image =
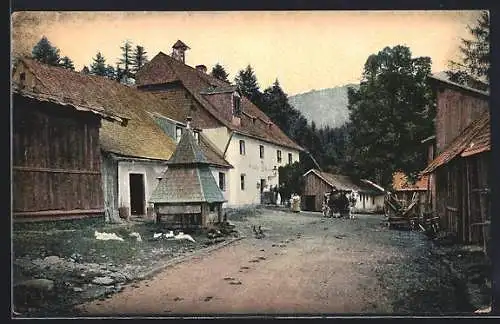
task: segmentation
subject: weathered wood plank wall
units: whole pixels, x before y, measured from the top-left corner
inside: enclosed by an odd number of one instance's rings
[[[118,221],[120,217],[118,213],[119,208],[118,199],[118,161],[114,159],[112,155],[106,152],[102,152],[102,162],[101,166],[104,200],[105,216],[107,221],[112,221],[110,222]]]
[[[100,165],[99,131],[100,123],[99,118],[92,114],[75,111],[48,103],[41,103],[37,101],[15,96],[13,115],[13,208],[14,216],[35,216],[39,214],[47,215],[46,211],[65,211],[71,214],[82,212],[97,213],[103,209],[103,200]]]
[[[440,217],[442,227],[446,230],[455,233],[460,242],[473,244],[482,243],[483,238],[482,227],[477,224],[489,219],[489,204],[486,202],[481,202],[481,191],[490,187],[489,182],[489,170],[490,166],[489,153],[483,153],[465,158],[457,158],[443,167],[437,170],[437,190],[436,194],[437,198],[437,212]],[[482,206],[484,214],[482,212]]]
[[[488,100],[482,97],[474,96],[467,94],[462,91],[446,88],[439,91],[437,98],[436,131],[436,149],[438,153],[442,152],[445,148],[454,138],[474,120],[480,117],[483,112],[488,111]]]
[[[324,180],[321,179],[316,175],[311,172],[305,178],[304,185],[304,189],[303,196],[308,196],[315,195],[315,211],[321,211],[323,202],[324,194],[331,191],[331,186],[327,184]]]

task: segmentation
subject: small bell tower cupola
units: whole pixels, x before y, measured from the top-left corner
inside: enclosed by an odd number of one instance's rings
[[[185,51],[189,49],[190,49],[187,45],[180,40],[176,40],[178,41],[172,46],[172,54],[171,56],[175,59],[183,63],[185,63]]]

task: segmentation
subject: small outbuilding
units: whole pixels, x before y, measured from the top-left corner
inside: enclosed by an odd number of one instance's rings
[[[118,115],[107,107],[102,107],[94,103],[67,97],[54,90],[54,83],[49,73],[40,73],[33,66],[41,66],[42,72],[47,70],[40,64],[27,59],[17,60],[12,72],[12,82],[11,86],[12,98],[12,212],[14,222],[37,221],[53,221],[67,219],[104,217],[105,205],[102,188],[102,178],[99,139],[102,123],[108,122],[119,128],[126,128],[128,118]]]
[[[395,194],[398,199],[407,203],[408,204],[411,202],[413,198],[417,199],[418,203],[416,207],[416,211],[419,215],[426,211],[426,208],[428,208],[429,196],[428,197],[429,192],[428,189],[429,185],[429,176],[427,175],[420,176],[413,184],[404,173],[398,171],[393,174],[393,178],[392,187]]]
[[[163,222],[168,228],[186,230],[206,227],[210,223],[222,222],[222,204],[226,201],[210,169],[210,163],[197,143],[190,126],[190,119],[188,119],[186,131],[184,131],[175,151],[171,158],[167,163],[167,169],[160,180],[150,199],[150,203],[153,204],[157,223]]]
[[[323,205],[324,195],[333,189],[338,190],[342,190],[357,194],[356,202],[351,211],[357,213],[371,213],[383,211],[385,193],[383,188],[367,180],[356,181],[345,175],[333,174],[320,171],[315,169],[311,169],[303,175],[304,178],[303,203],[302,209],[310,211],[321,211]]]

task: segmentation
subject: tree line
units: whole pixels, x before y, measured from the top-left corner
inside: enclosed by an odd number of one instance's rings
[[[277,79],[271,86],[261,89],[252,65],[238,71],[233,82],[247,98],[260,108],[287,135],[307,151],[301,153],[300,162],[279,168],[281,197],[286,198],[293,192],[301,193],[302,175],[311,168],[318,168],[324,171],[348,175],[356,179],[367,178],[389,189],[392,182],[392,174],[396,171],[402,171],[413,181],[417,179],[420,171],[427,165],[427,148],[421,144],[421,140],[434,134],[435,95],[428,81],[432,63],[430,57],[413,57],[410,47],[399,45],[391,47],[386,47],[368,57],[364,65],[359,89],[348,88],[348,105],[350,120],[343,126],[336,128],[325,127],[317,128],[314,122],[309,123],[302,113],[288,102],[288,97]],[[473,39],[463,39],[460,49],[462,56],[459,63],[451,61],[447,73],[451,81],[483,90],[487,89],[489,79],[490,60],[489,47],[489,13],[484,12],[474,27],[467,26]],[[115,67],[108,65],[99,51],[88,69],[85,65],[82,72],[98,75],[121,81],[124,76],[131,78],[148,60],[144,47],[125,41],[121,47],[122,53]],[[66,56],[60,57],[59,50],[44,37],[33,49],[33,57],[41,62],[74,70],[73,62]],[[230,84],[229,75],[223,66],[216,62],[209,74]]]
[[[122,53],[115,64],[108,64],[106,59],[100,51],[97,52],[89,66],[85,65],[80,72],[87,74],[97,75],[102,76],[119,81],[127,80],[135,77],[135,73],[148,62],[147,52],[143,46],[139,45],[133,45],[131,41],[125,40],[120,48]],[[75,69],[73,60],[66,56],[61,57],[60,53],[60,49],[54,46],[44,35],[37,44],[33,48],[32,53],[32,57],[42,63],[55,66],[66,68],[74,71]]]

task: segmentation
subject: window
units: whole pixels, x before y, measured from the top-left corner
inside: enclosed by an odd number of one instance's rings
[[[288,163],[291,164],[292,164],[293,160],[292,157],[292,153],[288,153]]]
[[[264,146],[262,145],[259,146],[260,152],[260,158],[263,159],[264,157]]]
[[[281,150],[277,150],[277,162],[280,163],[282,162],[282,159]]]
[[[182,135],[182,128],[179,126],[177,126],[176,129],[176,143],[179,143]]]
[[[240,94],[234,93],[233,96],[233,115],[237,117],[239,117],[241,114],[241,99],[239,95]]]
[[[211,204],[209,204],[209,211],[211,212],[215,212],[215,204],[213,203]]]
[[[223,191],[225,191],[225,174],[223,172],[219,172],[219,188]]]
[[[372,205],[375,205],[375,197],[372,197]]]
[[[239,143],[240,151],[240,155],[245,155],[245,142],[244,140],[240,140]]]
[[[240,186],[241,190],[245,190],[245,176],[246,175],[242,174],[240,176]]]

